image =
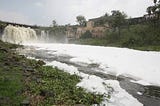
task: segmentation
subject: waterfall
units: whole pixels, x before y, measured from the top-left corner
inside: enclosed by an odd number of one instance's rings
[[[23,43],[36,42],[37,38],[37,36],[35,30],[34,30],[30,28],[21,27],[17,26],[9,25],[6,27],[5,26],[4,32],[2,36],[2,41],[12,43],[19,44]]]
[[[48,42],[49,40],[49,32],[47,31],[42,30],[41,32],[40,41],[43,42]]]

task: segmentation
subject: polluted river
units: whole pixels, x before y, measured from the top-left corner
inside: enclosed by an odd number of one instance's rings
[[[105,100],[100,104],[103,106],[160,106],[160,52],[141,51],[125,48],[110,47],[94,46],[87,45],[65,44],[48,43],[36,42],[38,38],[33,30],[29,29],[23,29],[21,28],[13,29],[11,25],[9,29],[5,29],[5,34],[2,36],[2,40],[13,43],[22,43],[24,46],[24,48],[18,49],[17,52],[24,55],[29,58],[41,60],[45,61],[47,65],[53,66],[71,74],[76,74],[82,78],[82,81],[76,86],[81,86],[90,92],[107,93],[111,93],[111,97],[109,100]],[[46,35],[43,31],[40,40]],[[28,39],[32,39],[32,41],[28,43]],[[110,86],[110,89],[106,88],[106,86]],[[14,30],[14,33],[9,31]],[[9,36],[10,33],[13,36]],[[29,34],[24,38],[26,34]],[[22,40],[27,38],[27,40]]]

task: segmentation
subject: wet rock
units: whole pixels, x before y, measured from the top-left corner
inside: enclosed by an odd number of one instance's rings
[[[40,66],[45,65],[45,62],[41,60],[38,60],[37,64],[42,65]]]
[[[5,66],[9,66],[11,64],[9,62],[5,62],[4,64]]]
[[[42,79],[41,78],[37,78],[36,81],[37,83],[41,83],[42,81]]]
[[[32,67],[28,67],[24,70],[30,72],[35,72],[35,69],[31,68]]]
[[[95,63],[91,63],[93,64],[89,64],[88,67],[90,68],[99,67],[99,64]]]
[[[31,79],[31,80],[36,81],[37,79],[37,77],[36,76],[32,76]]]
[[[77,104],[74,106],[86,106],[82,104],[81,104]]]
[[[36,76],[32,76],[31,79],[32,80],[38,83],[42,83],[42,79]]]
[[[6,71],[10,71],[11,69],[7,66],[3,66],[3,69]]]
[[[3,48],[0,48],[0,51],[2,51],[6,53],[8,52],[8,50]]]
[[[23,76],[29,77],[31,74],[32,73],[24,73]]]
[[[55,95],[56,94],[52,91],[46,90],[40,90],[40,95],[43,96],[50,97],[54,97]]]
[[[19,58],[16,56],[12,56],[12,59],[15,61],[19,61]]]
[[[23,93],[23,89],[19,90],[15,93],[18,95],[21,95]]]
[[[23,55],[19,55],[20,58],[23,59],[26,57]]]
[[[145,89],[144,94],[150,97],[160,98],[160,87],[156,86],[145,86],[144,89]]]
[[[20,106],[30,106],[30,102],[28,98],[26,99],[24,99],[20,104]]]
[[[0,95],[0,106],[3,106],[4,104],[7,105],[5,104],[10,104],[11,101],[9,97],[1,97]]]

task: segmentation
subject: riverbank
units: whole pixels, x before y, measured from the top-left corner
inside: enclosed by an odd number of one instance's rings
[[[1,73],[0,80],[0,104],[3,106],[8,106],[12,105],[16,106],[19,105],[26,106],[30,105],[34,106],[41,105],[79,105],[77,104],[86,105],[99,104],[103,99],[103,95],[102,95],[86,92],[83,88],[75,86],[80,82],[81,78],[76,75],[71,75],[56,68],[53,68],[49,66],[43,66],[45,63],[42,61],[38,61],[30,59],[28,59],[22,55],[19,55],[15,53],[15,49],[20,46],[1,42],[0,40],[0,75]]]
[[[153,26],[150,22],[150,24],[143,24],[131,25],[127,27],[123,27],[119,30],[121,31],[119,33],[118,30],[115,30],[115,31],[112,29],[104,33],[105,37],[103,38],[95,38],[89,37],[72,40],[69,41],[69,43],[81,44],[88,45],[103,46],[120,47],[124,48],[128,48],[145,51],[160,51],[160,32],[158,24],[156,27],[153,23]],[[86,35],[83,36],[87,36],[87,33]]]
[[[132,46],[134,47],[131,46],[129,47],[121,45],[119,42],[115,43],[110,43],[105,39],[93,38],[89,38],[87,39],[81,39],[68,41],[70,42],[68,43],[75,44],[88,45],[99,46],[114,47],[128,48],[137,50],[148,51],[160,51],[160,46],[158,45],[154,46],[156,45],[152,45],[148,46],[150,45],[146,46],[148,45],[142,46]]]

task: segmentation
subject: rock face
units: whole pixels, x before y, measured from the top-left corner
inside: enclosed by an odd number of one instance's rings
[[[3,31],[3,27],[1,25],[0,27],[0,38],[1,38]]]

